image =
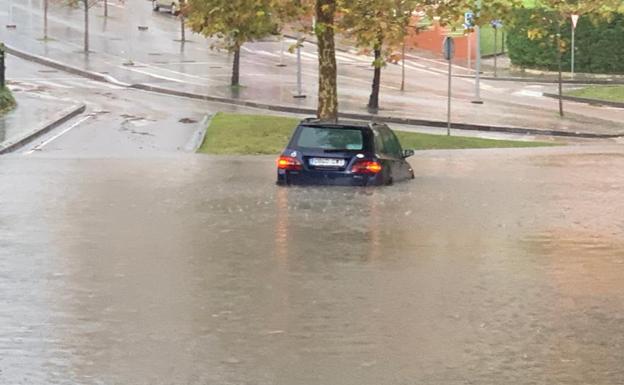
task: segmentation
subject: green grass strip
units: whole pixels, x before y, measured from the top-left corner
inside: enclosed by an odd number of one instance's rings
[[[566,92],[564,95],[584,98],[593,99],[616,102],[624,102],[624,86],[591,86],[589,87],[583,88]]]
[[[278,154],[283,150],[299,120],[295,118],[267,115],[248,115],[228,113],[218,113],[213,118],[207,130],[206,137],[198,152],[210,154],[232,154],[243,155]],[[521,141],[497,140],[456,136],[451,136],[395,131],[404,148],[417,150],[446,149],[495,148],[538,147],[555,145],[552,143]]]

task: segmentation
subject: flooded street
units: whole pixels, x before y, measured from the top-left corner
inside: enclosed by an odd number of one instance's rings
[[[415,182],[377,189],[275,187],[274,157],[221,157],[178,155],[146,159],[68,159],[12,156],[0,158],[0,384],[247,384],[251,385],[506,384],[621,384],[624,380],[624,152],[617,146],[548,149],[422,152],[410,160],[417,174]]]

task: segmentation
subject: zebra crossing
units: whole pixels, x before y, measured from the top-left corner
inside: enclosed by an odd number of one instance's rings
[[[27,92],[53,90],[88,89],[100,89],[121,90],[125,88],[120,86],[103,82],[98,82],[93,80],[71,77],[63,77],[61,78],[36,78],[16,79],[7,81],[8,87],[14,92]]]

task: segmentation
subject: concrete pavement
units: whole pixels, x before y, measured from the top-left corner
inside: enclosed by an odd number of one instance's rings
[[[39,41],[41,9],[38,1],[33,0],[28,4],[12,5],[12,15],[0,13],[0,18],[11,19],[18,25],[17,30],[0,30],[0,37],[13,46],[81,68],[112,76],[126,83],[139,83],[205,95],[311,109],[316,107],[316,49],[309,43],[304,50],[304,82],[308,99],[293,100],[294,82],[294,56],[285,52],[284,57],[287,67],[275,67],[280,59],[280,44],[274,41],[260,42],[247,45],[243,51],[242,81],[245,87],[234,91],[228,86],[231,63],[227,54],[210,49],[209,42],[198,36],[191,36],[192,42],[183,45],[175,41],[179,32],[179,23],[166,14],[153,14],[148,4],[143,2],[127,2],[124,6],[111,9],[112,18],[94,17],[91,46],[94,52],[88,55],[79,53],[81,42],[81,12],[58,7],[52,10],[50,34],[57,40],[46,42]],[[467,79],[455,79],[454,121],[487,126],[511,126],[567,132],[589,132],[604,135],[618,135],[623,132],[624,111],[570,103],[567,117],[561,120],[556,114],[556,102],[540,96],[549,86],[540,84],[490,83],[484,82],[483,91],[484,105],[474,105],[472,80]],[[436,65],[412,60],[408,65],[407,92],[398,91],[400,66],[390,65],[383,71],[382,108],[380,115],[436,121],[443,121],[445,116],[446,78]],[[338,56],[340,71],[339,79],[341,108],[343,112],[368,113],[364,107],[369,93],[371,71],[369,58],[342,51]],[[139,31],[137,25],[147,25],[148,31]]]

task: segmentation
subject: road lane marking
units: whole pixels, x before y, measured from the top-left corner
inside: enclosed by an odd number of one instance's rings
[[[67,128],[63,130],[57,134],[49,138],[43,142],[22,154],[26,155],[30,155],[35,152],[40,150],[44,147],[67,133],[87,120],[93,117],[93,115],[89,115],[84,117]]]
[[[521,96],[536,97],[542,97],[543,95],[543,93],[542,92],[534,91],[529,90],[525,89],[517,92],[512,93],[515,95]]]

